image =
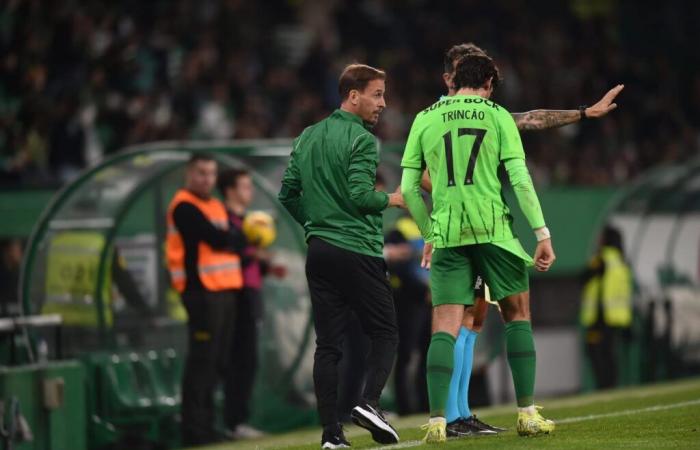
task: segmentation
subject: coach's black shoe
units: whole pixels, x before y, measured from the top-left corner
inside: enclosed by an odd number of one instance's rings
[[[487,434],[500,433],[506,431],[506,429],[487,424],[478,419],[476,415],[472,415],[472,416],[468,418],[463,420],[466,424],[474,429],[479,430],[486,431],[486,433],[479,433],[482,434]]]
[[[351,444],[347,441],[344,435],[343,429],[341,424],[336,424],[335,426],[325,427],[323,433],[321,443],[321,449],[331,449],[350,448]]]
[[[395,429],[387,421],[379,407],[375,407],[365,402],[364,402],[352,409],[351,418],[356,425],[366,429],[370,432],[374,441],[383,444],[393,444],[399,442],[399,437]]]

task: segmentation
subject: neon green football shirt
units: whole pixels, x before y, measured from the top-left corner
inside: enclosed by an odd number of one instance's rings
[[[410,132],[401,164],[404,168],[422,169],[427,166],[432,183],[433,209],[431,215],[435,248],[441,248],[513,240],[512,217],[502,195],[498,171],[502,161],[513,158],[525,159],[525,155],[518,129],[511,115],[505,108],[479,96],[467,95],[456,95],[451,97],[445,97],[419,113],[415,119]]]

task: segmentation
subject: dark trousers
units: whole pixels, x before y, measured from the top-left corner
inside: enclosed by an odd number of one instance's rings
[[[200,445],[217,441],[217,435],[213,427],[215,420],[213,394],[219,380],[226,377],[231,367],[231,346],[237,294],[234,290],[220,292],[185,292],[182,296],[188,315],[189,348],[185,364],[182,389],[182,432],[184,445]]]
[[[397,411],[401,415],[428,411],[428,404],[426,370],[426,358],[431,336],[431,307],[425,300],[425,289],[414,288],[423,294],[417,298],[405,289],[396,290],[395,297],[399,331],[399,342],[396,365],[394,375]]]
[[[311,238],[308,243],[306,273],[310,291],[316,335],[316,346],[313,374],[317,404],[322,426],[328,426],[338,422],[337,402],[338,398],[338,364],[341,359],[343,340],[351,311],[355,312],[365,334],[369,337],[371,345],[367,358],[366,382],[362,399],[372,404],[376,404],[385,385],[394,361],[398,340],[398,333],[391,289],[386,276],[386,264],[382,258],[368,256],[342,249],[317,238]]]
[[[258,334],[262,316],[262,300],[259,289],[243,288],[237,303],[231,351],[231,357],[233,364],[229,375],[224,383],[225,397],[224,419],[227,427],[233,430],[240,424],[247,422],[249,418],[249,405],[253,390],[258,360]]]
[[[617,386],[618,362],[618,358],[616,349],[618,338],[618,330],[605,326],[596,326],[586,330],[586,351],[590,361],[596,383],[597,389],[608,389]]]
[[[352,409],[356,406],[362,397],[362,392],[365,381],[364,377],[366,368],[365,362],[370,346],[370,341],[363,331],[361,323],[355,314],[351,312],[351,317],[346,328],[346,332],[342,349],[343,355],[339,365],[338,406],[339,417],[341,422],[349,422]]]

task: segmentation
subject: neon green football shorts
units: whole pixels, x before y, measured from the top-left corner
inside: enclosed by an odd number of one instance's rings
[[[474,286],[476,274],[481,275],[484,281],[489,287],[492,299],[501,300],[508,296],[529,290],[529,279],[527,269],[531,262],[498,245],[489,243],[447,248],[434,249],[431,262],[430,277],[432,300],[433,307],[445,304],[459,304],[470,306],[474,304]]]

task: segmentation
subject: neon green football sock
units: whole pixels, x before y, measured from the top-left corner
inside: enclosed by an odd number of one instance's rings
[[[447,332],[438,332],[432,335],[431,341],[427,355],[427,383],[431,417],[444,417],[447,400],[449,391],[453,368],[455,338]]]
[[[534,404],[534,390],[536,367],[536,354],[531,324],[529,321],[513,321],[505,325],[506,346],[507,350],[507,357],[511,370],[516,396],[518,407],[526,407]]]

